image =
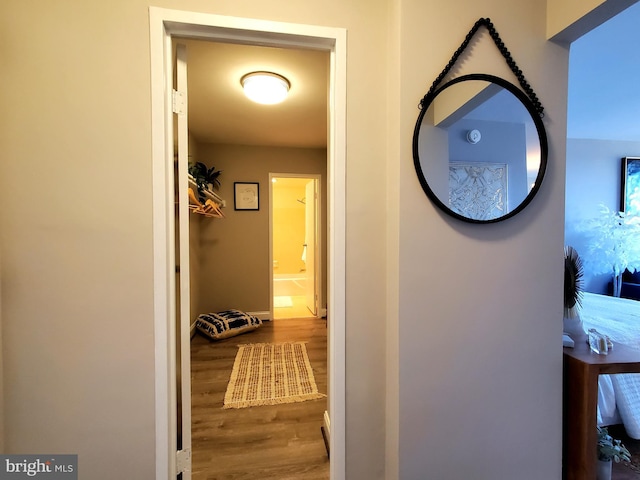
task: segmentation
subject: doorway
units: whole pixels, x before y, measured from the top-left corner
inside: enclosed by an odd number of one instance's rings
[[[177,398],[180,378],[185,379],[189,373],[180,375],[177,369],[189,368],[189,343],[183,334],[181,349],[176,344],[176,327],[186,328],[177,320],[175,283],[176,249],[174,234],[173,116],[172,107],[174,100],[171,87],[172,71],[172,38],[187,37],[290,48],[318,49],[330,52],[328,176],[328,249],[331,261],[328,267],[327,290],[329,327],[328,333],[329,379],[329,411],[325,413],[325,427],[332,455],[330,476],[334,480],[345,479],[345,247],[346,187],[345,183],[346,155],[346,31],[342,29],[235,18],[150,7],[150,25],[152,104],[152,131],[154,234],[154,312],[156,355],[155,385],[156,411],[156,478],[163,479],[174,477],[179,463],[189,463],[188,452],[177,452],[177,414],[186,414],[177,410]]]
[[[284,174],[272,174],[270,176],[270,254],[272,270],[271,281],[271,310],[273,319],[297,318],[306,318],[322,316],[322,280],[323,276],[322,233],[321,214],[320,175]]]

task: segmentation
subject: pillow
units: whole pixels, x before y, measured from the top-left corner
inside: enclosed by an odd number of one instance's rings
[[[262,322],[259,318],[235,309],[232,309],[215,313],[200,314],[196,320],[196,329],[201,333],[213,340],[218,340],[227,338],[254,330],[261,326]]]

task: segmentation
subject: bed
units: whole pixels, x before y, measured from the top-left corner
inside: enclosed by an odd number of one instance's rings
[[[618,343],[640,350],[640,301],[588,293],[584,293],[580,315],[583,321],[585,329],[595,328],[600,332],[609,336],[614,344]],[[617,375],[600,375],[599,380],[598,409],[598,424],[602,426],[622,423],[628,435],[635,439],[640,439],[640,374],[619,374]]]

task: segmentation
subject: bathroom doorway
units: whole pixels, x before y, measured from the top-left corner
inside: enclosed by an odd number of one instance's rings
[[[320,175],[290,174],[281,174],[271,173],[270,178],[270,257],[272,269],[271,282],[271,319],[295,318],[306,318],[323,316],[322,299],[322,264]]]

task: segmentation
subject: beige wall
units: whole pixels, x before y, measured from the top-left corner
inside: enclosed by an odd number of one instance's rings
[[[200,225],[200,279],[199,304],[202,311],[218,311],[231,308],[252,312],[268,312],[270,307],[269,289],[272,270],[269,258],[269,173],[291,173],[320,174],[323,187],[323,211],[322,224],[326,226],[326,149],[283,148],[202,144],[199,147],[199,157],[201,161],[222,171],[220,178],[221,186],[218,192],[226,202],[224,219],[204,219]],[[259,182],[259,211],[234,211],[234,182]],[[326,260],[326,227],[323,234],[323,256]],[[326,263],[322,274],[326,284]],[[323,289],[326,295],[326,285]]]
[[[80,453],[85,477],[112,479],[125,470],[131,478],[152,479],[155,459],[154,387],[153,270],[148,2],[140,0],[88,1],[1,2],[0,17],[4,46],[1,101],[4,111],[15,114],[3,117],[0,134],[3,144],[0,179],[3,272],[3,310],[5,359],[7,451],[64,451]],[[353,354],[348,362],[349,470],[369,478],[379,478],[383,467],[383,425],[384,349],[384,236],[371,238],[369,233],[385,224],[384,208],[371,211],[371,201],[379,199],[384,179],[370,181],[371,173],[384,171],[385,121],[383,104],[372,99],[384,98],[385,80],[375,75],[385,71],[386,0],[343,2],[339,0],[300,2],[277,0],[266,3],[247,1],[159,0],[156,6],[244,17],[341,27],[349,29],[348,62],[348,188],[357,200],[349,202],[349,315],[352,332],[366,332],[368,349]],[[374,399],[363,406],[361,398]]]
[[[566,50],[546,41],[545,7],[538,0],[455,0],[328,0],[308,2],[236,0],[159,0],[157,6],[245,17],[342,27],[348,29],[347,180],[347,359],[347,479],[498,478],[560,478],[560,347],[566,84]],[[86,1],[1,1],[2,50],[0,144],[0,255],[2,259],[2,323],[5,426],[5,452],[66,452],[79,454],[84,478],[115,479],[125,470],[129,478],[153,479],[155,467],[154,385],[153,270],[148,2],[140,0]],[[523,213],[505,223],[484,227],[458,224],[437,212],[421,191],[413,171],[410,144],[417,103],[475,21],[480,16],[490,16],[546,108],[550,145],[550,169],[538,197]],[[479,66],[491,69],[499,60]]]
[[[404,137],[399,150],[399,209],[390,216],[399,215],[399,479],[408,480],[431,478],[511,479],[515,480],[561,479],[562,372],[561,327],[564,203],[564,153],[565,145],[567,50],[545,40],[545,10],[538,0],[500,0],[441,2],[404,0],[400,26],[401,133]],[[538,196],[521,214],[501,223],[481,226],[463,223],[444,215],[424,196],[411,161],[411,133],[419,113],[417,105],[479,17],[489,17],[544,106],[550,146],[549,167]],[[503,74],[505,62],[488,35],[473,43],[473,53],[458,65],[457,73],[496,73],[515,83],[513,73]]]
[[[586,15],[593,10],[607,3],[607,0],[547,0],[547,22],[546,26],[548,39],[562,31],[567,27]],[[608,3],[622,3],[618,0],[614,0]]]
[[[0,218],[2,269],[2,305],[5,395],[5,452],[52,452],[79,453],[83,477],[99,479],[117,478],[124,471],[133,478],[147,479],[153,476],[155,459],[153,298],[151,190],[149,51],[147,8],[144,2],[32,2],[3,2],[0,6],[0,28],[3,34],[2,112],[14,111],[17,115],[1,119],[0,138],[4,146],[0,162]]]
[[[200,297],[199,293],[200,289],[200,230],[201,224],[211,220],[199,214],[190,213],[189,218],[189,227],[190,277],[190,316],[192,325],[195,324],[195,320],[202,311],[200,304]]]
[[[195,325],[195,320],[202,311],[200,305],[200,297],[199,293],[200,287],[200,232],[201,224],[210,221],[210,218],[206,218],[202,215],[194,213],[189,213],[189,261],[190,269],[189,273],[190,283],[190,315],[192,326]],[[198,153],[198,144],[190,135],[188,148],[189,156],[189,163],[195,163],[200,161]]]

